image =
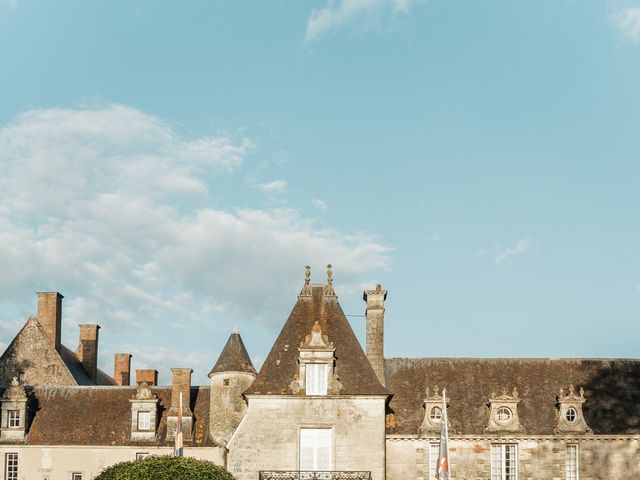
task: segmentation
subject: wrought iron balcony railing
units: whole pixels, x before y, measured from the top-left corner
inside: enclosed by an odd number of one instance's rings
[[[371,475],[369,471],[259,471],[259,480],[371,480]]]

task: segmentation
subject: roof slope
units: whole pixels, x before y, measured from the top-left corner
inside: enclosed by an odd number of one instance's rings
[[[214,373],[227,372],[245,372],[255,374],[257,373],[253,365],[240,335],[235,329],[227,341],[216,363],[210,372],[209,376]]]
[[[385,395],[389,393],[379,382],[335,296],[323,297],[323,286],[313,285],[311,296],[300,296],[274,344],[254,382],[244,394],[292,394],[289,386],[297,373],[299,352],[298,347],[310,333],[315,321],[319,322],[322,332],[335,347],[336,371],[343,386],[342,395]]]
[[[137,387],[101,387],[74,387],[36,388],[31,391],[29,396],[32,407],[37,411],[27,432],[26,443],[30,445],[130,445],[131,417],[131,405],[129,401],[135,394]],[[208,387],[191,387],[191,409],[194,413],[193,442],[184,441],[186,445],[209,446],[209,401],[210,395]],[[171,387],[150,387],[160,400],[159,411],[161,416],[154,445],[166,445],[166,435],[167,413],[171,403]]]
[[[385,360],[386,386],[395,394],[389,405],[396,415],[396,433],[416,434],[424,416],[423,400],[427,386],[432,390],[436,384],[441,388],[446,388],[449,401],[448,415],[452,433],[467,434],[485,434],[489,414],[488,399],[492,392],[499,392],[504,386],[510,390],[517,386],[520,398],[518,411],[524,434],[552,434],[556,425],[556,399],[561,388],[567,391],[568,386],[584,387],[586,402],[583,408],[585,419],[594,434],[640,434],[640,360],[578,359],[509,359],[425,358],[392,358]]]

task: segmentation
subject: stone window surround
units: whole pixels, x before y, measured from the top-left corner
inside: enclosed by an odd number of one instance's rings
[[[576,392],[575,387],[571,384],[566,395],[563,388],[560,389],[557,399],[557,421],[555,433],[568,433],[587,434],[592,432],[587,424],[583,414],[583,405],[586,401],[583,387]],[[569,412],[575,411],[575,418],[571,422]]]
[[[517,432],[521,431],[521,427],[517,408],[520,400],[516,386],[514,387],[511,394],[507,393],[507,389],[503,387],[501,392],[498,396],[495,392],[491,393],[488,404],[490,410],[489,415],[488,424],[485,430],[489,432]],[[502,419],[500,413],[505,412],[505,408],[512,413],[508,420]]]

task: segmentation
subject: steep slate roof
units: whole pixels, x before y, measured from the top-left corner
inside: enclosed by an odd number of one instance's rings
[[[424,416],[423,400],[427,386],[433,391],[435,385],[446,388],[449,402],[448,413],[451,433],[484,435],[489,416],[488,399],[492,392],[500,393],[501,388],[506,387],[510,391],[515,385],[519,393],[518,413],[524,434],[553,434],[557,414],[556,399],[561,387],[566,392],[570,384],[584,388],[586,401],[583,408],[585,419],[594,434],[640,434],[640,360],[582,359],[482,359],[460,358],[385,358],[386,385],[394,394],[390,407],[396,415],[396,427],[393,433],[416,434]]]
[[[131,405],[129,401],[135,394],[137,387],[60,387],[34,388],[29,393],[29,407],[37,412],[28,430],[26,441],[27,445],[130,445],[131,413]],[[191,409],[194,413],[193,442],[184,441],[186,445],[205,446],[212,446],[209,436],[209,401],[210,395],[208,387],[191,387]],[[171,402],[171,387],[150,387],[160,400],[159,411],[161,416],[154,445],[167,445],[166,439],[166,414]]]
[[[224,372],[244,372],[256,374],[257,373],[253,365],[240,335],[235,329],[231,334],[222,351],[217,361],[209,374]]]
[[[379,382],[336,298],[332,297],[323,297],[323,286],[313,285],[311,297],[300,296],[274,344],[255,380],[244,394],[292,394],[289,386],[294,379],[298,368],[298,347],[310,333],[315,321],[319,322],[322,332],[335,347],[336,371],[344,388],[340,393],[344,395],[385,395],[389,393]]]

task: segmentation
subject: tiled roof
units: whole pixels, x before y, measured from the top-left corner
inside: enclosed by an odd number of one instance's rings
[[[640,434],[640,360],[582,359],[484,359],[450,358],[391,358],[385,360],[386,385],[394,394],[390,407],[396,415],[396,427],[393,433],[416,434],[424,417],[423,401],[427,386],[433,391],[435,385],[446,389],[449,402],[448,413],[451,433],[468,434],[485,434],[489,411],[487,404],[491,392],[499,392],[504,387],[510,391],[515,385],[519,393],[518,414],[525,434],[553,434],[557,416],[556,399],[561,388],[565,390],[571,385],[584,388],[586,401],[583,408],[586,421],[595,434]]]
[[[137,387],[102,387],[91,386],[87,387],[42,387],[29,390],[29,406],[35,413],[26,438],[26,443],[32,445],[130,445],[131,413],[131,405],[129,401],[135,394]],[[205,446],[212,445],[208,435],[210,394],[208,387],[191,387],[191,409],[194,413],[193,442],[184,441],[186,445]],[[161,416],[154,445],[167,445],[166,436],[166,414],[171,402],[171,387],[150,387],[160,400],[159,412]]]
[[[256,371],[253,365],[239,333],[234,331],[230,336],[221,353],[216,363],[209,374],[224,372],[244,372],[256,374]]]
[[[379,382],[336,298],[323,296],[323,286],[312,286],[312,296],[300,296],[267,357],[256,379],[244,394],[291,394],[290,386],[298,367],[298,347],[310,333],[315,321],[319,322],[322,332],[335,347],[336,369],[343,387],[341,394],[348,395],[385,395],[389,393]]]

